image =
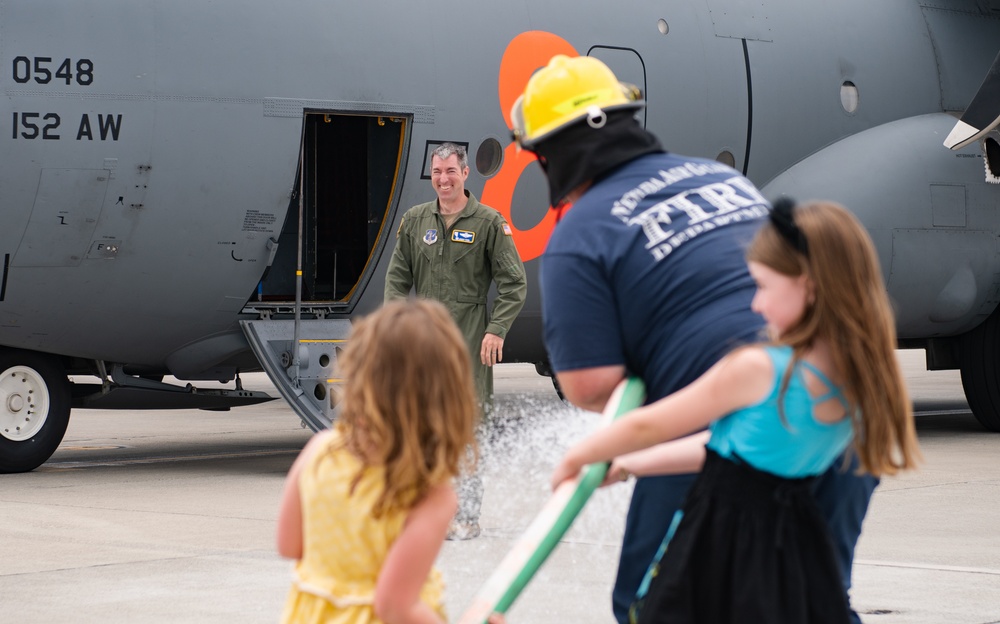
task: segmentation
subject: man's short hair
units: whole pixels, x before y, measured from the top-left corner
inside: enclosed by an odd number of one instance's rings
[[[462,170],[468,167],[468,157],[466,147],[450,142],[446,142],[437,146],[432,152],[432,156],[436,156],[442,160],[446,160],[453,154],[457,155],[458,164]]]

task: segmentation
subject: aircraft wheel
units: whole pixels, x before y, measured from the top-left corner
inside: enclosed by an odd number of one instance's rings
[[[61,365],[56,358],[42,354],[18,350],[2,350],[0,354],[0,473],[30,472],[50,458],[62,440],[68,425],[71,403],[70,384]]]
[[[1000,432],[1000,347],[1000,309],[979,326],[960,337],[959,348],[961,377],[965,394],[974,415],[979,422],[990,431]]]

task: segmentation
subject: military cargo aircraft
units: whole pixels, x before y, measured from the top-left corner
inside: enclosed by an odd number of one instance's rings
[[[467,188],[508,217],[531,282],[528,302],[505,344],[505,361],[534,362],[545,371],[536,265],[554,225],[541,172],[511,141],[509,110],[530,74],[556,53],[598,56],[623,80],[638,85],[649,103],[639,117],[671,150],[718,159],[748,175],[768,197],[832,198],[855,210],[873,235],[897,312],[900,346],[926,349],[930,368],[960,368],[971,408],[987,429],[1000,430],[1000,136],[995,128],[1000,112],[1000,0],[895,0],[804,3],[793,0],[649,0],[491,3],[291,0],[284,2],[157,0],[38,0],[0,3],[0,117],[5,125],[0,165],[0,472],[31,471],[55,452],[73,408],[228,408],[273,397],[241,388],[239,373],[264,369],[304,422],[316,430],[329,425],[335,410],[336,356],[353,317],[381,305],[385,269],[400,216],[409,206],[431,199],[428,153],[444,140],[465,144],[474,162]]]

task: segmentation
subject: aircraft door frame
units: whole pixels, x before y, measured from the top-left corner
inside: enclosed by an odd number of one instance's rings
[[[377,262],[390,236],[389,227],[399,201],[411,139],[413,114],[304,107],[302,111],[302,134],[301,155],[288,211],[277,245],[277,252],[249,307],[281,316],[287,315],[298,296],[306,313],[321,317],[351,313],[375,272]],[[296,275],[300,234],[303,248],[301,294],[296,295]],[[302,233],[299,229],[300,196],[303,203]]]
[[[392,233],[391,226],[398,207],[411,139],[414,114],[302,107],[302,137],[294,187],[273,260],[258,289],[257,299],[244,310],[257,312],[258,318],[239,322],[256,357],[281,394],[305,423],[315,431],[328,428],[336,417],[338,394],[337,360],[351,330],[350,316],[375,272],[378,261]],[[345,284],[339,271],[341,251],[353,261]]]

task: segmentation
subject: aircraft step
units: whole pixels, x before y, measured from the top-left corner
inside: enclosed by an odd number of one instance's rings
[[[335,375],[337,358],[351,330],[351,322],[347,319],[311,319],[300,321],[298,348],[293,350],[295,320],[257,320],[241,321],[241,325],[255,354],[274,385],[301,419],[315,432],[328,428],[336,417],[336,388],[341,382]],[[296,353],[298,357],[297,366],[295,360]]]

